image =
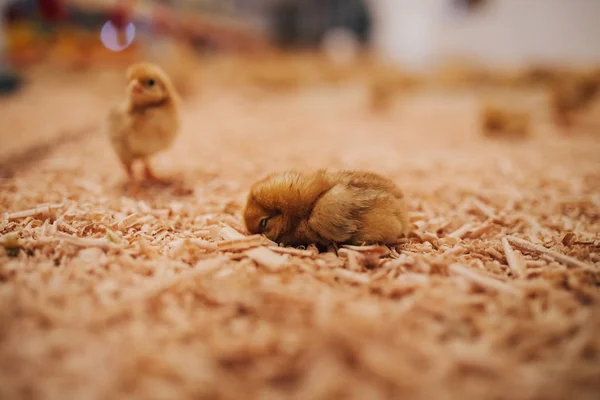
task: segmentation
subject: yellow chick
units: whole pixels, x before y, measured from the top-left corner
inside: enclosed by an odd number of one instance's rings
[[[323,169],[309,174],[293,170],[277,174],[273,174],[257,182],[251,187],[244,213],[244,218],[247,230],[253,234],[261,233],[272,240],[285,245],[299,245],[316,244],[322,246],[342,244],[394,244],[407,232],[408,226],[407,212],[403,193],[392,181],[375,173],[360,171],[347,171],[331,172]]]
[[[110,141],[125,169],[130,179],[134,179],[132,165],[135,160],[141,160],[144,165],[144,175],[147,180],[161,181],[153,172],[149,164],[149,157],[158,152],[168,149],[173,143],[180,129],[179,105],[180,101],[179,97],[166,73],[158,66],[148,63],[139,63],[129,67],[127,71],[127,79],[126,100],[121,104],[114,106],[110,111],[108,117],[108,130]]]

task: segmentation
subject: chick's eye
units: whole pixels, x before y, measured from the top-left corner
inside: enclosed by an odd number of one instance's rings
[[[155,80],[151,79],[150,79],[146,81],[147,86],[150,87],[154,86],[155,84]]]
[[[268,217],[261,219],[259,223],[259,227],[262,229],[265,229],[267,226],[269,219]]]

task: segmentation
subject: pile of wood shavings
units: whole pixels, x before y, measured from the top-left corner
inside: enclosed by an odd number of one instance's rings
[[[183,398],[327,398],[593,399],[600,390],[600,175],[599,142],[585,135],[562,138],[551,130],[520,144],[490,142],[478,134],[476,101],[468,95],[422,94],[400,112],[374,116],[353,90],[313,90],[286,96],[275,94],[250,99],[229,89],[207,87],[208,95],[186,105],[183,135],[174,149],[155,160],[156,169],[176,182],[168,188],[144,186],[135,190],[122,186],[123,174],[101,133],[87,140],[59,145],[48,156],[0,183],[0,240],[6,251],[0,251],[0,398]],[[308,167],[367,168],[391,176],[407,193],[414,230],[397,248],[344,246],[336,253],[319,253],[312,247],[302,249],[282,248],[260,236],[246,236],[240,215],[249,185],[273,170]]]

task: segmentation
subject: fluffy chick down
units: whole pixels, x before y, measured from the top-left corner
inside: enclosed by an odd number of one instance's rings
[[[148,158],[156,153],[168,149],[173,143],[179,132],[180,126],[179,104],[180,100],[167,74],[158,66],[148,63],[140,63],[131,66],[127,72],[128,83],[125,101],[113,107],[109,112],[107,128],[111,144],[130,177],[132,176],[132,163],[136,160],[142,160],[145,166],[146,177],[153,178],[148,162]]]
[[[406,203],[402,191],[390,180],[378,174],[362,171],[341,171],[333,172],[324,170],[308,173],[292,170],[285,172],[272,174],[254,184],[250,189],[244,213],[244,221],[249,232],[253,234],[259,233],[278,243],[294,246],[312,244],[324,246],[340,244],[394,244],[408,231],[408,221]]]

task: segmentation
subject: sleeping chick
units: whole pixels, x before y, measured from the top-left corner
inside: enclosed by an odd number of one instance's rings
[[[158,152],[165,150],[171,146],[179,130],[179,98],[168,76],[158,66],[148,63],[140,63],[131,66],[127,71],[127,78],[128,82],[125,102],[112,108],[108,116],[108,130],[111,143],[130,178],[134,179],[132,165],[135,160],[141,160],[144,165],[144,173],[147,180],[161,181],[152,171],[149,164],[149,157]]]
[[[297,245],[316,244],[322,246],[341,244],[394,244],[407,231],[408,225],[407,213],[403,193],[392,181],[374,173],[359,171],[345,171],[333,172],[322,170],[311,173],[304,173],[294,170],[278,174],[273,174],[255,183],[251,188],[244,213],[244,218],[247,229],[252,234],[261,233],[273,241],[287,245]]]

